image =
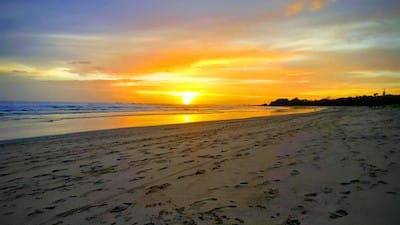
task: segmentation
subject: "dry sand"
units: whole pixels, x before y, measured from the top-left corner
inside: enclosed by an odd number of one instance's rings
[[[335,108],[313,113],[237,120],[112,130],[33,139],[0,144],[0,189],[1,197],[0,224],[225,224],[372,224],[377,225],[400,224],[400,111],[388,109],[352,108]]]

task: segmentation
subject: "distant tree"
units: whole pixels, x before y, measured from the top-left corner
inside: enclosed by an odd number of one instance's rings
[[[280,98],[282,99],[278,99],[270,103],[270,106],[274,106],[285,105],[289,105],[289,103],[290,103],[288,99],[284,98]]]
[[[369,96],[363,95],[365,96],[348,97],[344,98],[332,99],[327,98],[318,100],[302,100],[296,97],[290,100],[285,98],[281,98],[271,102],[268,106],[379,106],[396,104],[400,104],[400,95],[388,95],[378,96],[378,93],[374,93],[374,96]]]

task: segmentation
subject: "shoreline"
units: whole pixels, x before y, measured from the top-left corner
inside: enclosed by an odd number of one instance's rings
[[[275,225],[302,224],[398,224],[398,204],[400,200],[400,150],[398,146],[400,139],[400,112],[387,109],[373,109],[361,107],[339,108],[310,113],[285,115],[148,127],[115,129],[36,138],[32,140],[0,144],[0,220],[6,224],[149,224],[271,224]]]
[[[329,109],[328,107],[299,107],[299,109],[309,109],[309,110],[313,109],[315,111],[303,112],[291,112],[287,113],[266,115],[262,115],[251,117],[237,118],[233,118],[213,120],[196,121],[192,122],[174,123],[169,124],[149,125],[137,126],[123,127],[109,128],[72,132],[57,134],[53,134],[37,136],[27,137],[23,137],[8,139],[0,139],[0,144],[5,144],[17,142],[22,141],[35,141],[35,139],[39,139],[58,138],[62,138],[63,136],[67,136],[83,134],[94,132],[111,132],[114,130],[132,129],[139,128],[154,127],[171,126],[188,124],[199,123],[220,122],[220,121],[243,120],[259,118],[281,116],[292,115],[309,113],[313,113]],[[185,115],[183,114],[173,114],[176,115]],[[295,109],[298,107],[289,107]],[[205,114],[203,113],[196,113],[199,114]],[[212,113],[205,113],[208,114],[214,114]],[[277,108],[281,108],[278,105]],[[134,115],[137,116],[142,116],[140,115]],[[108,116],[111,117],[113,116]]]

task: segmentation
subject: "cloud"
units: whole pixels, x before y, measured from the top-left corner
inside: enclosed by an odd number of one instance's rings
[[[296,15],[297,14],[304,9],[305,5],[306,4],[302,1],[297,1],[299,2],[295,2],[287,6],[285,15],[288,16]]]
[[[55,80],[64,81],[73,80],[77,81],[90,80],[119,80],[119,78],[115,77],[110,74],[95,72],[96,71],[85,73],[83,74],[66,67],[39,68],[34,67],[20,64],[21,65],[10,65],[0,66],[0,75],[4,74],[8,74],[16,76],[21,76],[37,80]]]
[[[287,16],[291,16],[295,15],[299,13],[303,10],[307,9],[313,11],[319,10],[321,9],[326,5],[330,3],[335,2],[335,0],[298,0],[290,4],[286,7],[286,10],[285,15]]]
[[[200,40],[192,43],[178,43],[170,42],[169,46],[156,49],[143,47],[141,51],[135,51],[113,55],[97,59],[95,63],[101,65],[101,68],[95,67],[91,65],[75,65],[73,71],[80,74],[91,73],[100,73],[111,74],[120,78],[125,78],[139,75],[170,72],[174,73],[183,74],[203,73],[208,74],[215,72],[219,69],[234,69],[247,68],[261,64],[271,63],[290,59],[297,56],[289,52],[266,49],[260,46],[252,46],[237,44],[231,44],[220,42],[213,44],[202,43]]]
[[[67,63],[70,64],[75,65],[77,64],[80,65],[78,64],[82,65],[83,64],[84,65],[91,64],[91,61],[85,60],[80,60],[76,61],[72,61]]]

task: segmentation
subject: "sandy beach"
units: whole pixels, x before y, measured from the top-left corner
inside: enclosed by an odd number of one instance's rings
[[[235,120],[206,122],[89,132],[0,143],[0,218],[1,224],[153,224],[277,224],[293,225],[304,224],[369,224],[377,225],[400,224],[400,153],[400,111],[389,108],[345,107],[310,113]]]

